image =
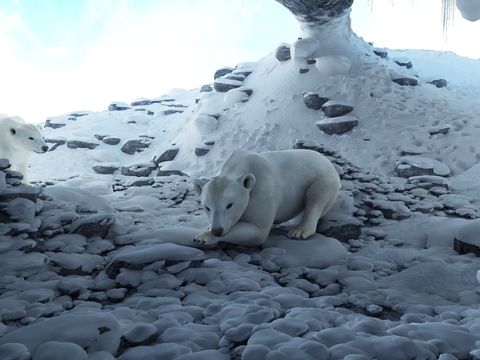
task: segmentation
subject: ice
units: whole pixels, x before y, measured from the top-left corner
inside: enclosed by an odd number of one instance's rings
[[[455,4],[456,4],[457,9],[461,12],[463,18],[470,21],[476,21],[480,19],[480,4],[475,0],[457,0]]]
[[[312,38],[302,38],[304,39],[299,39],[293,43],[291,47],[290,46],[291,56],[292,60],[296,62],[303,62],[308,58],[313,56],[319,47],[319,43],[316,39]]]

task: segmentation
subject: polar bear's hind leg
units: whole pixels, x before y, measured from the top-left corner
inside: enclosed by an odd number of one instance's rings
[[[305,210],[300,224],[288,233],[287,236],[296,239],[305,239],[316,233],[316,230],[319,219],[325,215],[333,206],[338,196],[340,186],[339,179],[329,177],[327,178],[321,178],[312,184],[307,191],[305,198]]]

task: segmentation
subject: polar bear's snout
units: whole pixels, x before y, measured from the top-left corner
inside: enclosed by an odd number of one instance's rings
[[[211,229],[212,234],[218,237],[220,237],[224,236],[224,228],[222,227],[216,227]]]
[[[41,151],[34,150],[34,152],[39,153],[44,153],[48,151],[49,149],[49,147],[45,145],[41,147]]]

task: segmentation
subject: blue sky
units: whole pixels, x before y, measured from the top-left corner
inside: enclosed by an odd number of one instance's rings
[[[283,7],[273,0],[37,0],[0,0],[0,76],[2,83],[0,90],[0,112],[20,116],[31,122],[44,121],[46,117],[77,110],[105,110],[111,101],[130,101],[139,97],[158,97],[174,87],[191,89],[211,82],[216,69],[245,61],[255,61],[271,52],[281,42],[293,43],[298,35],[298,26],[293,16]],[[470,42],[474,33],[480,34],[480,22],[471,24],[456,14],[454,26],[449,29],[448,42],[442,37],[441,6],[431,6],[433,0],[397,1],[374,0],[373,13],[367,0],[356,0],[352,11],[352,28],[359,35],[379,46],[394,48],[417,48],[451,50],[461,55],[480,58],[480,48]]]

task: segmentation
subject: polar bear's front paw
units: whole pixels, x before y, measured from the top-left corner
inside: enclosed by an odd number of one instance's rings
[[[287,234],[288,237],[294,239],[298,240],[301,239],[305,239],[309,237],[315,233],[316,232],[309,231],[305,229],[298,227],[296,227]]]
[[[210,230],[207,230],[196,236],[193,242],[199,245],[214,245],[218,243],[219,242],[219,238],[213,235]]]

